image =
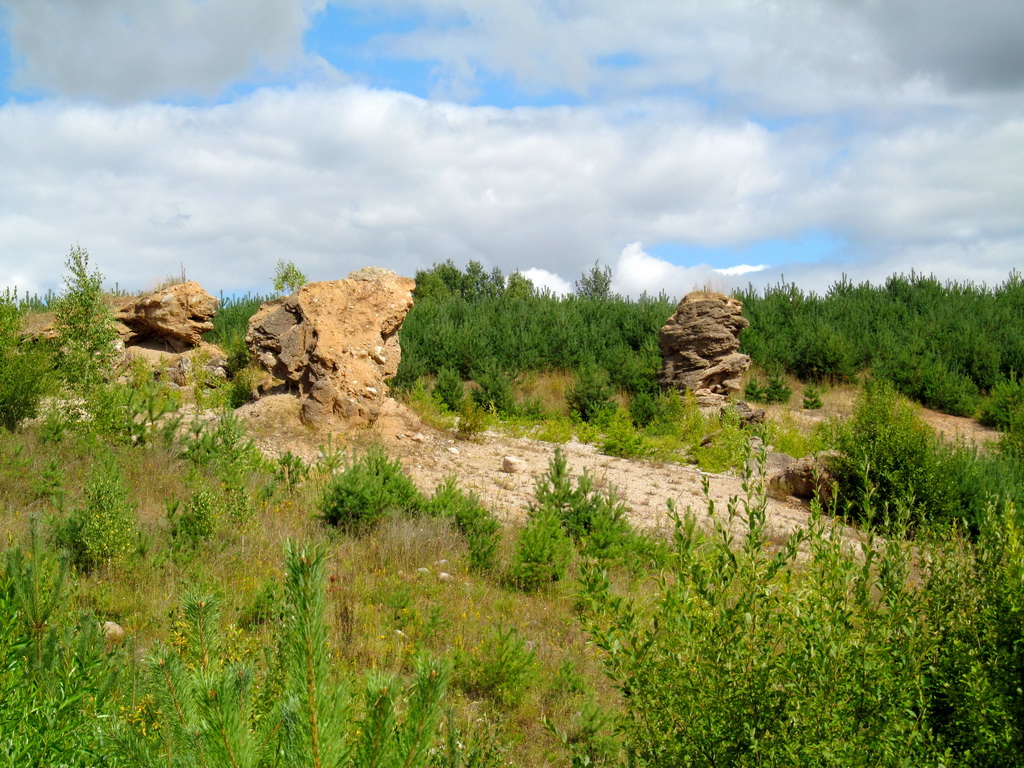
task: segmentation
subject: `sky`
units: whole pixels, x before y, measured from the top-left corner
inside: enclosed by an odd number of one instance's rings
[[[997,286],[1024,262],[1024,2],[1016,0],[208,0],[0,0],[0,285],[34,293],[60,288],[71,246],[82,245],[110,285],[140,291],[183,272],[213,293],[268,293],[277,261],[291,261],[312,280],[338,279],[368,264],[410,275],[444,260],[522,271],[539,285],[563,292],[596,263],[613,269],[613,290],[629,296],[792,283],[821,293],[844,276],[857,283],[912,272]]]

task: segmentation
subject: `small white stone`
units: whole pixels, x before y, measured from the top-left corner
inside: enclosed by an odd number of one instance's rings
[[[428,568],[424,567],[419,567],[416,572],[420,575],[428,575],[430,574],[430,570]]]
[[[448,447],[448,452],[454,455],[460,455],[460,451],[457,448],[453,447]]]
[[[373,387],[367,386],[364,390],[369,394],[373,396],[377,395],[378,393],[377,389]]]
[[[410,439],[418,443],[422,443],[426,442],[426,438],[422,433],[418,432],[413,434]]]
[[[438,576],[438,580],[442,582],[450,583],[455,581],[455,577],[446,572],[441,572]]]

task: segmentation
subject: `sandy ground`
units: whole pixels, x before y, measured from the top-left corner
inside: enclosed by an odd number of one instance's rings
[[[728,474],[705,473],[693,466],[625,459],[600,454],[595,446],[573,442],[560,445],[486,431],[477,442],[456,440],[453,433],[429,428],[404,407],[399,407],[373,429],[342,435],[311,431],[298,423],[296,400],[288,395],[275,395],[244,406],[238,413],[248,423],[258,446],[268,455],[279,456],[287,451],[313,462],[328,441],[334,448],[360,448],[373,442],[383,443],[390,455],[400,458],[404,467],[422,491],[429,493],[448,475],[455,475],[461,488],[474,491],[488,509],[510,524],[523,521],[534,498],[535,482],[546,472],[557,447],[567,456],[569,470],[574,477],[587,471],[601,488],[614,488],[626,505],[632,524],[645,529],[665,529],[673,525],[667,502],[672,501],[678,511],[692,510],[703,524],[709,527],[708,500],[714,501],[716,513],[725,514],[730,498],[745,499],[741,478]],[[768,537],[778,540],[806,523],[810,512],[800,500],[767,500]],[[509,455],[523,460],[523,470],[513,473],[503,472],[503,459]],[[703,479],[708,480],[709,496],[704,497]],[[742,523],[736,520],[735,531],[742,534]]]

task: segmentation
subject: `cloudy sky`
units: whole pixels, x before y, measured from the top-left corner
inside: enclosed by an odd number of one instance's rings
[[[565,288],[597,260],[613,269],[616,289],[627,294],[777,282],[781,275],[807,289],[824,290],[842,275],[873,282],[909,270],[997,285],[1024,262],[1024,6],[1020,0],[181,0],[0,0],[0,285],[31,291],[59,288],[68,250],[80,243],[112,284],[142,289],[183,270],[213,292],[267,291],[278,259],[292,260],[312,279],[334,279],[371,263],[408,275],[445,259],[525,272],[541,284]]]

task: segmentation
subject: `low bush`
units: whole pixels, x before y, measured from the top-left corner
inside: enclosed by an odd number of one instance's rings
[[[618,725],[629,765],[834,766],[933,764],[935,755],[927,722],[926,686],[936,643],[922,624],[914,590],[906,580],[911,560],[908,546],[870,540],[863,545],[865,561],[847,550],[844,537],[817,518],[807,533],[797,532],[779,546],[767,540],[764,496],[755,494],[716,516],[714,532],[703,534],[693,516],[677,521],[669,560],[652,596],[624,593],[613,586],[608,573],[593,567],[586,570],[580,588],[590,640],[602,651],[606,673],[623,694],[624,714]],[[745,529],[742,538],[733,533],[738,523]]]
[[[493,568],[501,535],[501,524],[494,515],[484,508],[476,494],[464,492],[458,488],[455,476],[448,476],[437,488],[434,495],[424,506],[425,513],[451,518],[466,541],[469,551],[470,568],[477,571],[488,571]]]
[[[804,390],[802,402],[802,408],[806,410],[815,410],[823,408],[820,389],[812,385],[808,385]]]
[[[938,441],[931,429],[919,419],[912,405],[897,394],[892,385],[882,379],[867,382],[857,401],[853,418],[835,425],[834,445],[842,454],[830,461],[830,468],[837,482],[840,502],[844,511],[854,519],[871,521],[887,530],[904,517],[912,527],[926,522],[949,523],[964,516],[954,481],[949,471],[949,452]]]
[[[578,373],[576,380],[566,391],[566,402],[571,412],[587,423],[602,423],[615,413],[616,406],[611,400],[614,391],[609,383],[607,373],[599,370],[593,365],[583,366]]]
[[[961,534],[929,541],[923,579],[923,615],[934,628],[938,652],[928,677],[931,700],[928,717],[942,745],[952,751],[953,764],[974,767],[1015,765],[1024,753],[1024,694],[1020,682],[1024,674],[1024,659],[1021,654],[1020,616],[1024,613],[1024,543],[1018,511],[1012,504],[999,508],[992,503],[977,518],[976,542],[967,541]]]
[[[526,641],[515,627],[504,627],[500,625],[493,629],[491,633],[484,641],[478,652],[469,654],[463,665],[466,667],[461,684],[472,696],[486,695],[503,707],[510,708],[517,706],[522,700],[527,688],[537,671],[537,664],[534,651],[527,648]]]
[[[21,422],[38,414],[42,399],[50,388],[50,375],[52,363],[49,353],[41,343],[22,340],[20,336],[22,315],[16,294],[6,290],[0,296],[0,427],[12,431]]]
[[[475,372],[473,378],[479,387],[472,390],[471,395],[475,403],[485,410],[500,414],[513,414],[517,408],[512,386],[512,379],[495,362],[491,361]]]
[[[988,398],[983,404],[979,415],[979,419],[983,425],[1004,429],[1008,428],[1016,415],[1024,412],[1024,380],[1015,373],[1008,377],[1000,379],[993,387]]]
[[[404,473],[400,461],[389,459],[382,447],[373,447],[360,456],[352,457],[344,470],[334,475],[321,495],[319,509],[321,519],[328,524],[350,532],[363,532],[376,525],[386,516],[398,513],[416,513],[422,509],[423,499],[410,478]]]
[[[509,572],[509,580],[523,591],[533,592],[565,578],[573,555],[573,543],[565,531],[558,511],[547,505],[531,511],[528,522],[519,533]]]
[[[72,563],[81,570],[88,572],[100,566],[122,560],[132,551],[137,539],[137,524],[135,508],[116,461],[112,456],[100,457],[93,469],[83,492],[82,506],[74,509],[64,518],[56,521],[54,535],[57,545],[69,553]]]
[[[437,380],[433,390],[433,395],[452,413],[458,413],[465,396],[465,385],[459,373],[453,368],[445,367],[439,372]]]

